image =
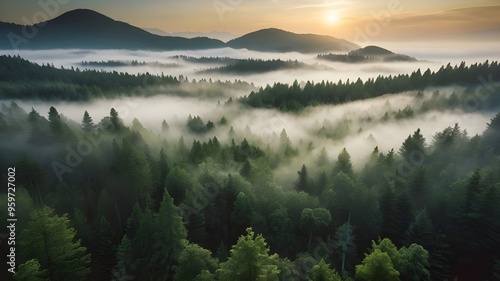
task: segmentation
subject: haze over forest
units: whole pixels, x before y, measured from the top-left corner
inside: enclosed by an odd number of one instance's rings
[[[1,239],[0,247],[7,257],[0,275],[3,280],[335,280],[500,280],[500,62],[497,2],[485,0],[471,5],[463,1],[407,3],[403,1],[312,1],[305,4],[296,1],[210,2],[192,6],[176,0],[171,3],[109,3],[53,0],[36,5],[23,1],[7,4],[0,15],[0,163],[2,191],[0,195],[2,222],[15,217],[14,246]],[[191,15],[190,22],[179,15]]]

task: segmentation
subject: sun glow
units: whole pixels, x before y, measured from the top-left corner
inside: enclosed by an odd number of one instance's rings
[[[328,11],[325,18],[326,22],[330,25],[335,25],[339,23],[341,19],[340,16],[337,11]]]

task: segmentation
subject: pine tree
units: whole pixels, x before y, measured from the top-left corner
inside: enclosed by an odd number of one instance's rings
[[[85,111],[83,117],[81,126],[83,131],[86,133],[90,133],[94,130],[94,126],[95,126],[92,119],[89,114],[88,111]]]
[[[299,177],[295,184],[295,187],[298,192],[303,191],[310,194],[311,192],[311,188],[310,177],[309,177],[307,169],[305,165],[303,165],[300,171],[297,171],[297,173]]]
[[[154,280],[168,280],[172,278],[174,271],[174,267],[181,253],[187,245],[187,231],[182,220],[182,214],[180,209],[176,206],[175,207],[173,199],[166,191],[156,218],[155,231],[151,236],[153,240],[152,251],[149,255],[149,264],[153,269],[149,279]]]
[[[21,234],[20,251],[23,256],[36,259],[40,262],[40,266],[43,270],[47,270],[47,277],[51,280],[63,281],[66,280],[84,280],[90,271],[90,256],[87,252],[87,249],[81,245],[79,240],[75,240],[75,232],[74,228],[70,227],[70,222],[67,215],[58,216],[53,213],[53,210],[47,207],[43,207],[34,211],[26,228]]]
[[[32,259],[20,265],[19,266],[16,273],[14,275],[14,281],[46,281],[49,280],[43,276],[46,275],[46,270],[40,270],[40,264],[37,259]]]
[[[276,255],[269,256],[269,249],[262,235],[255,235],[251,228],[247,228],[247,235],[241,236],[231,250],[231,254],[228,260],[220,265],[219,269],[216,271],[220,281],[245,281],[249,280],[262,281],[266,280],[271,281],[278,281],[278,277],[279,271],[275,265],[278,258]]]
[[[48,115],[48,119],[50,123],[50,128],[54,135],[59,136],[61,136],[63,132],[63,127],[62,123],[61,118],[58,112],[54,107],[50,107]]]
[[[318,264],[313,266],[312,271],[312,281],[341,281],[341,279],[338,273],[337,273],[335,269],[331,269],[329,264],[326,264],[323,259],[318,263]]]
[[[104,216],[102,216],[99,222],[99,225],[97,233],[97,240],[98,246],[95,253],[94,260],[94,264],[93,269],[95,270],[96,276],[99,280],[109,280],[109,276],[111,276],[111,270],[115,263],[116,251],[115,247],[113,243],[114,238],[114,234],[111,226]]]
[[[174,281],[187,281],[196,280],[195,277],[203,273],[203,271],[213,272],[217,269],[218,265],[216,259],[212,258],[210,251],[207,250],[201,247],[196,244],[188,244],[181,253],[178,260],[178,266],[175,267]]]
[[[340,172],[341,172],[352,178],[353,174],[353,170],[350,156],[346,149],[344,148],[338,156],[337,161],[335,165],[333,170],[333,174],[335,175]]]

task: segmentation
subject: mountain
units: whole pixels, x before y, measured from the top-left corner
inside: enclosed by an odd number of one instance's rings
[[[0,49],[10,49],[14,48],[23,49],[43,49],[66,48],[101,49],[137,49],[152,50],[203,49],[224,47],[224,43],[219,40],[204,38],[196,38],[190,39],[178,37],[161,36],[155,35],[126,23],[114,20],[95,11],[84,9],[76,9],[68,12],[48,21],[31,26],[27,26],[5,23],[0,23]],[[31,34],[33,30],[37,30],[36,34],[30,38],[23,37],[23,31]]]
[[[324,35],[304,34],[298,34],[274,28],[269,28],[253,32],[227,42],[227,46],[234,48],[244,48],[257,51],[278,52],[290,52],[313,53],[329,52],[333,51],[338,52],[344,52],[353,50],[360,47],[360,46],[346,40]]]
[[[332,61],[336,62],[353,63],[361,63],[384,62],[413,62],[418,60],[414,58],[406,55],[401,54],[397,54],[393,52],[383,48],[376,46],[369,46],[352,51],[347,54],[325,54],[316,56],[320,59]]]
[[[395,55],[395,53],[386,49],[376,46],[371,45],[373,46],[368,46],[363,48],[352,51],[349,53],[350,55],[367,56],[372,56],[376,57],[381,56],[388,56]]]
[[[149,32],[150,33],[162,36],[174,36],[187,38],[206,37],[215,39],[220,40],[224,42],[226,42],[233,39],[237,37],[237,35],[231,33],[215,31],[211,32],[173,32],[169,33],[157,28],[142,28],[145,30]]]
[[[360,47],[348,41],[329,36],[309,34],[297,34],[277,29],[265,29],[250,33],[225,43],[220,40],[203,37],[187,38],[176,36],[161,36],[162,31],[155,29],[150,32],[127,23],[114,20],[97,12],[86,9],[77,9],[65,13],[53,19],[30,26],[26,26],[10,23],[0,22],[0,49],[98,49],[161,50],[194,50],[230,47],[239,49],[244,48],[251,50],[273,52],[300,52],[304,53],[339,52],[347,52]],[[196,33],[183,33],[183,35],[204,35]]]

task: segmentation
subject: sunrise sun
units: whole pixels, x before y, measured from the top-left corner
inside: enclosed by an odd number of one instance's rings
[[[328,11],[325,18],[326,22],[330,25],[335,25],[339,23],[340,21],[340,16],[337,11]]]

